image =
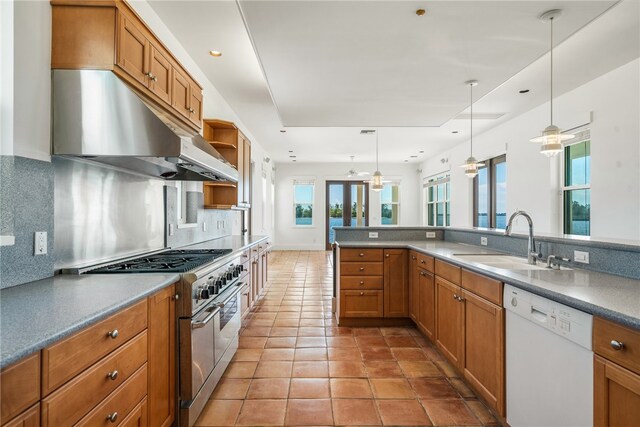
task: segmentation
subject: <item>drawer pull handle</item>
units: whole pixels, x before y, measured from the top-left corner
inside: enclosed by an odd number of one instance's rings
[[[364,253],[359,253],[359,257],[364,257]]]
[[[111,372],[110,371],[107,375],[107,378],[111,380],[116,380],[118,376],[118,372],[119,371],[115,370]]]
[[[611,347],[615,350],[618,351],[623,350],[625,346],[624,343],[616,340],[612,340],[610,343]]]
[[[119,336],[119,331],[116,329],[114,329],[114,330],[107,333],[107,334],[110,338],[115,339]]]
[[[363,294],[364,296],[364,292],[360,292],[361,297]]]
[[[420,272],[421,277],[422,276],[426,276],[427,275],[423,272]]]
[[[115,423],[117,419],[119,413],[115,412],[111,414],[110,413],[107,417],[107,420],[112,423]]]
[[[364,267],[360,267],[359,270],[360,271],[364,271]]]
[[[360,285],[364,285],[364,281],[360,281],[359,285],[360,283]]]
[[[457,294],[453,294],[453,299],[458,300],[458,295]]]
[[[386,256],[387,258],[391,255],[389,254],[385,254],[385,258]]]

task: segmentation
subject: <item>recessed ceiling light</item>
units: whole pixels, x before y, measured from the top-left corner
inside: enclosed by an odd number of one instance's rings
[[[404,160],[404,162],[408,162],[410,160]]]
[[[218,57],[222,56],[222,52],[216,50],[213,50],[209,51],[209,54],[214,57]]]
[[[456,134],[460,132],[456,130],[451,132],[452,134]]]
[[[422,153],[420,154],[424,153],[424,150],[420,150],[419,153]]]
[[[426,13],[425,9],[419,9],[415,11],[416,15],[421,17],[425,15]]]
[[[528,93],[530,90],[528,89],[523,89],[525,90],[520,90],[519,93],[522,94]]]
[[[296,158],[298,156],[294,155],[291,155],[288,157],[292,158]]]
[[[412,155],[409,157],[413,158],[417,158],[419,156],[415,155]]]
[[[293,150],[290,150],[287,152],[292,153],[293,153]]]
[[[287,131],[283,129],[281,129],[280,132],[282,133],[286,133]]]
[[[296,162],[296,159],[291,160],[294,162]]]

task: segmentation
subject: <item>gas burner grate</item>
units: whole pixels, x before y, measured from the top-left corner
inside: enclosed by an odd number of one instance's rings
[[[89,271],[89,273],[103,274],[118,273],[130,273],[173,272],[184,273],[192,270],[211,262],[220,257],[231,253],[232,249],[216,249],[214,250],[173,250],[112,264]]]

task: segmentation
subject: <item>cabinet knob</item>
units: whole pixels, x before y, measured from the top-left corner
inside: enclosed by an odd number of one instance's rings
[[[108,421],[112,423],[115,423],[117,419],[118,415],[118,413],[117,412],[113,412],[113,413],[108,415],[107,418]]]
[[[359,257],[364,257],[364,253],[359,253]]]
[[[458,295],[457,294],[453,294],[453,299],[457,300],[458,299]]]
[[[180,297],[179,294],[175,294],[173,297],[174,302],[175,301],[179,300]]]
[[[422,276],[426,276],[427,275],[423,272],[420,272],[421,277]]]
[[[359,270],[360,271],[364,271],[364,267],[360,267]]]
[[[107,378],[111,380],[116,380],[118,376],[118,372],[119,371],[115,370],[111,372],[110,371],[107,375]]]
[[[425,264],[425,260],[420,260],[421,265],[422,264]]]
[[[119,331],[116,329],[114,329],[114,330],[107,333],[107,334],[110,338],[115,339],[119,336]]]
[[[615,350],[618,351],[623,350],[625,346],[624,343],[616,340],[612,340],[610,343],[611,347]]]
[[[412,256],[412,260],[416,260],[417,258],[418,257]]]
[[[360,283],[360,285],[364,285],[364,281],[360,281],[359,285]]]
[[[361,297],[363,294],[364,296],[364,292],[360,292]]]
[[[387,258],[391,255],[389,254],[385,254],[385,258],[386,256]]]

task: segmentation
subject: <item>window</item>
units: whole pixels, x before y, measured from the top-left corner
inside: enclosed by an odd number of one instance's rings
[[[302,181],[296,180],[294,183],[294,217],[295,219],[294,224],[297,226],[309,226],[313,225],[313,208],[314,186],[314,181]]]
[[[381,225],[399,225],[399,183],[388,183],[383,185],[383,188],[380,194],[381,206]]]
[[[502,229],[506,229],[506,186],[507,170],[506,155],[502,155],[485,161],[483,166],[479,168],[478,174],[474,179],[474,226],[477,227]]]
[[[563,176],[564,234],[590,236],[590,133],[588,129],[577,134],[575,141],[564,147],[563,166],[564,171]]]
[[[428,178],[423,185],[426,193],[426,210],[425,208],[426,222],[427,226],[450,226],[450,179],[449,174],[445,174]]]

